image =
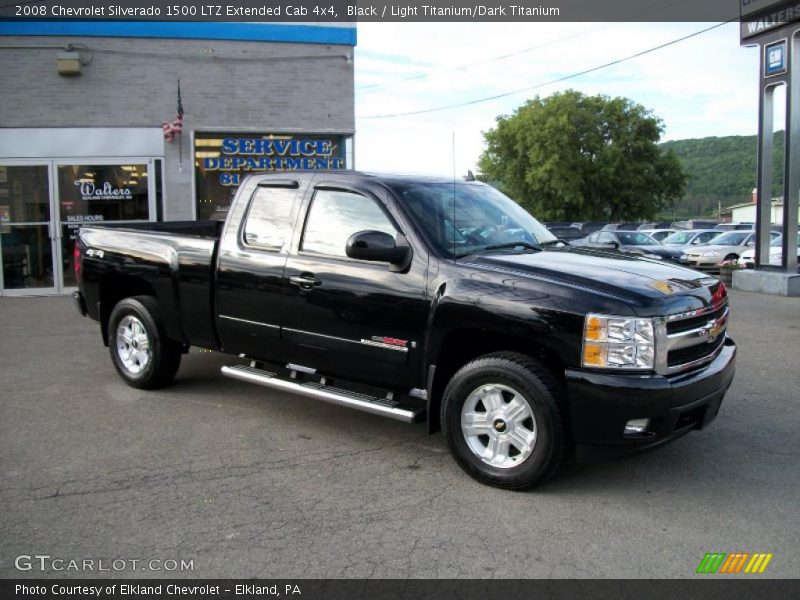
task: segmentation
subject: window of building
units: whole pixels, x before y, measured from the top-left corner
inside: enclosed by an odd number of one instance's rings
[[[54,287],[56,268],[54,261],[54,245],[51,239],[51,217],[50,184],[47,165],[15,165],[11,166],[0,166],[0,262],[2,266],[0,277],[0,290],[46,289]]]
[[[305,227],[301,250],[310,252],[339,257],[346,257],[345,246],[350,236],[360,231],[370,230],[381,231],[396,237],[397,231],[389,218],[375,201],[360,194],[350,192],[333,190],[318,190],[314,196]]]
[[[73,249],[80,226],[100,223],[141,221],[150,219],[149,187],[148,183],[149,171],[147,163],[116,164],[57,164],[59,210],[61,223],[63,274],[63,286],[68,287],[77,285],[73,267]]]
[[[240,132],[196,132],[194,138],[196,211],[197,219],[204,220],[216,218],[227,211],[240,184],[247,175],[278,171],[309,170],[339,170],[348,168],[352,162],[351,138],[347,136],[326,134],[287,134]]]
[[[164,221],[163,196],[163,159],[156,159],[154,162],[155,196],[155,204],[156,218],[155,220],[160,222]]]

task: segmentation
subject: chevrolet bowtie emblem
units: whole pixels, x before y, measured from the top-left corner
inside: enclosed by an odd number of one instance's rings
[[[722,320],[715,320],[707,323],[703,329],[708,338],[709,342],[715,341],[719,335],[722,329]]]

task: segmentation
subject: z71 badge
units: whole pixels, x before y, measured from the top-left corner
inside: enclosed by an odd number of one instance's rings
[[[408,341],[400,339],[380,336],[372,336],[369,340],[361,338],[361,343],[373,346],[375,346],[397,351],[408,352]]]

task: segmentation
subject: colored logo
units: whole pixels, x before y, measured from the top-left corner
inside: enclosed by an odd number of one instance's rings
[[[766,47],[765,52],[765,76],[769,76],[781,74],[786,72],[786,41],[782,40]]]
[[[699,574],[737,574],[741,573],[750,574],[759,574],[764,573],[769,563],[773,557],[773,553],[740,553],[706,553],[696,571]]]

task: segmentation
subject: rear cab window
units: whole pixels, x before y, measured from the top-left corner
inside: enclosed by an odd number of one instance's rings
[[[266,186],[257,188],[253,195],[246,217],[243,229],[243,240],[245,245],[264,250],[278,252],[285,251],[291,238],[293,227],[292,212],[296,196],[297,189],[292,187],[279,187]]]

